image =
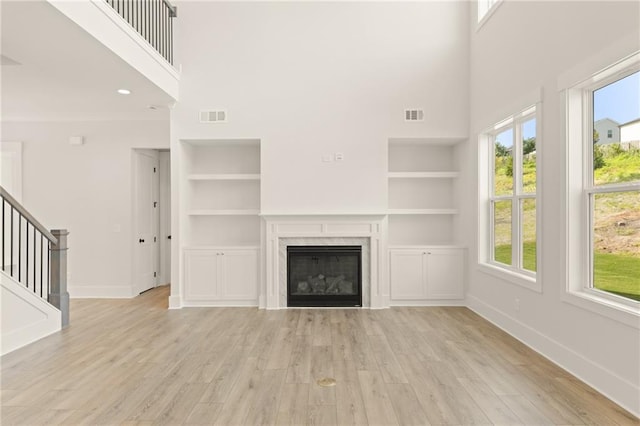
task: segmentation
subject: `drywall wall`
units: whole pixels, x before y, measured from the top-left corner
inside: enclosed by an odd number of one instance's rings
[[[180,101],[172,112],[172,144],[181,139],[252,138],[261,139],[262,153],[261,210],[266,213],[283,212],[381,212],[387,209],[387,141],[389,137],[462,136],[467,135],[468,115],[468,4],[464,2],[367,3],[311,2],[192,2],[180,2],[176,33],[176,63],[181,69]],[[203,109],[227,109],[228,122],[215,124],[199,123],[199,111]],[[424,108],[425,121],[404,123],[404,108]],[[322,157],[342,153],[344,161],[323,162]]]
[[[629,41],[626,55],[640,48],[640,11],[638,2],[508,2],[504,1],[483,27],[476,31],[474,6],[471,11],[471,141],[475,141],[479,132],[510,114],[528,106],[526,100],[533,93],[542,93],[542,125],[538,153],[540,178],[539,182],[542,240],[538,243],[542,254],[538,278],[543,286],[541,294],[479,271],[477,267],[477,144],[472,142],[463,149],[462,179],[467,189],[463,207],[461,235],[466,236],[470,251],[468,303],[472,308],[555,361],[628,409],[640,414],[639,388],[640,384],[640,334],[637,328],[577,307],[561,300],[566,284],[564,211],[565,139],[562,129],[563,112],[558,83],[559,76],[594,55],[620,45],[620,40]],[[603,32],[603,23],[610,23]]]
[[[168,121],[105,121],[101,122],[3,122],[1,134],[3,140],[21,141],[23,145],[23,205],[49,229],[64,228],[69,229],[69,290],[71,297],[132,297],[132,148],[166,148],[170,145]],[[69,145],[70,136],[83,136],[85,143],[81,145]]]

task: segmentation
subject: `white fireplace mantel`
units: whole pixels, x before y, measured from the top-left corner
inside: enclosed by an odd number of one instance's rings
[[[387,237],[387,216],[383,214],[336,214],[326,215],[288,214],[266,215],[262,215],[265,224],[264,245],[266,275],[259,302],[260,308],[273,309],[283,309],[287,307],[281,296],[281,289],[286,286],[286,278],[281,275],[281,264],[280,247],[283,242],[306,239],[310,242],[316,240],[318,245],[330,244],[333,238],[338,246],[346,239],[367,239],[369,243],[369,262],[363,262],[363,267],[368,267],[368,283],[363,283],[363,293],[368,292],[368,297],[363,307],[378,309],[389,307],[389,288],[386,257]]]

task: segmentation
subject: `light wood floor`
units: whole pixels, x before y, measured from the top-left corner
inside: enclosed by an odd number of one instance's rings
[[[172,311],[166,309],[168,288],[159,288],[131,300],[73,300],[70,328],[1,358],[2,425],[71,424],[211,424],[229,425],[296,424],[456,425],[479,424],[593,424],[597,425],[638,424],[638,419],[465,308],[397,308],[379,311],[359,310],[308,310],[266,311],[248,308],[195,308]],[[327,377],[336,379],[335,387],[320,387],[315,381]]]

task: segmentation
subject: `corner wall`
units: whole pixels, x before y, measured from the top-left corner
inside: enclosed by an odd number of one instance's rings
[[[462,235],[467,235],[470,256],[468,303],[471,308],[588,383],[636,415],[640,413],[640,334],[636,328],[561,301],[566,284],[564,205],[565,189],[565,138],[562,132],[563,113],[557,78],[571,68],[622,40],[637,40],[631,46],[631,50],[640,48],[640,9],[637,2],[512,2],[504,1],[480,30],[476,31],[475,6],[470,12],[471,42],[471,138],[463,153],[463,182],[467,189],[462,216]],[[538,275],[543,291],[539,294],[477,270],[477,176],[478,168],[477,135],[485,128],[527,106],[518,102],[531,93],[542,89],[542,129],[539,157],[539,185],[542,238],[539,247],[542,254],[541,270]],[[516,307],[515,299],[519,299],[519,311]]]
[[[23,205],[42,223],[51,229],[64,228],[69,229],[69,292],[72,297],[132,297],[132,234],[133,230],[132,187],[132,148],[169,148],[169,130],[167,121],[105,121],[101,122],[2,122],[2,141],[23,141]],[[83,135],[86,143],[80,146],[69,145],[69,137]]]

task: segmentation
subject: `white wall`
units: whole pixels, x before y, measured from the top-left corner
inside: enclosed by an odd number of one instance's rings
[[[560,301],[566,284],[564,211],[563,207],[564,187],[565,141],[561,125],[562,115],[558,76],[619,40],[634,40],[628,53],[640,46],[640,11],[638,2],[505,2],[481,29],[475,33],[475,20],[470,18],[471,32],[471,142],[463,151],[466,158],[463,167],[468,196],[464,197],[462,235],[467,235],[470,252],[470,273],[468,301],[471,307],[635,413],[640,413],[639,387],[640,383],[640,334],[636,328]],[[538,152],[542,211],[541,271],[538,276],[543,288],[542,294],[531,291],[477,270],[477,184],[477,133],[507,115],[527,106],[518,101],[541,88],[543,93],[541,148]],[[599,30],[602,22],[616,22],[604,31]],[[520,300],[519,311],[515,309],[515,298]]]
[[[71,297],[132,297],[132,148],[167,148],[169,144],[169,130],[167,121],[105,121],[101,122],[2,122],[2,140],[23,141],[23,204],[41,223],[50,228],[65,228],[69,230],[69,290]],[[68,141],[69,137],[83,135],[86,143],[81,146],[71,146]]]
[[[181,66],[180,102],[172,112],[173,141],[190,138],[257,138],[262,140],[262,212],[379,212],[387,209],[387,138],[395,136],[458,136],[467,134],[468,116],[468,4],[463,2],[388,3],[252,2],[180,2],[176,41],[177,63]],[[199,109],[228,109],[229,122],[225,124],[199,124]],[[421,123],[405,123],[403,110],[409,107],[425,109],[426,120]],[[344,153],[344,162],[323,163],[320,157],[338,152]]]

